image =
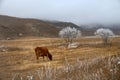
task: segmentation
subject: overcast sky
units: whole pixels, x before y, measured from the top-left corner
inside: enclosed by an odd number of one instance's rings
[[[34,18],[49,20],[55,20],[64,21],[73,22],[77,24],[83,24],[100,23],[106,24],[113,23],[120,23],[120,0],[2,0],[2,1],[0,0],[0,14],[5,15],[15,16],[17,17]]]

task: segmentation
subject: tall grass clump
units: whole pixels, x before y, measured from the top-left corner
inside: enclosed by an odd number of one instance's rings
[[[120,80],[120,55],[113,55],[115,56],[102,57],[98,57],[91,59],[89,59],[82,61],[78,58],[76,60],[74,65],[69,63],[69,62],[65,56],[65,64],[64,66],[54,67],[49,66],[51,65],[46,65],[43,67],[38,69],[33,73],[32,73],[34,78],[28,79],[26,80]],[[13,76],[14,78],[16,77],[14,76]],[[11,79],[14,80],[16,79]],[[39,78],[36,78],[37,77]]]

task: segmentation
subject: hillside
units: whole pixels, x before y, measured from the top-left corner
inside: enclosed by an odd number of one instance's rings
[[[47,37],[58,37],[58,32],[63,28],[68,27],[66,26],[74,27],[81,30],[83,29],[81,28],[77,25],[71,22],[67,22],[55,21],[47,21],[35,19],[20,18],[7,16],[0,15],[0,39],[14,39],[22,37],[31,36]]]
[[[47,37],[56,37],[58,34],[59,29],[57,28],[53,25],[49,23],[45,22],[41,20],[33,19],[25,19],[13,17],[5,16],[0,15],[0,39],[9,39],[7,38],[11,39],[18,38],[22,36],[22,37],[29,36],[37,36],[44,37],[42,36]]]
[[[99,28],[104,28],[102,27],[109,28],[117,35],[120,35],[120,24],[111,25],[107,25],[107,26],[99,24],[81,25],[79,26],[71,22],[54,21],[47,21],[35,19],[21,18],[19,18],[7,16],[0,15],[0,40],[3,39],[14,39],[29,36],[45,37],[58,37],[58,32],[63,28],[68,27],[66,26],[74,27],[80,30],[81,30],[83,36],[93,36],[95,31]]]
[[[94,33],[97,29],[102,28],[107,28],[113,31],[114,34],[115,32],[115,35],[120,35],[120,24],[109,25],[95,24],[91,24],[87,25],[81,25],[80,27],[82,28],[82,32],[84,36],[90,36],[94,35]]]
[[[120,64],[118,64],[118,60],[120,63],[120,37],[114,37],[113,39],[112,37],[112,42],[111,46],[104,46],[102,43],[101,39],[97,38],[82,38],[77,41],[81,44],[80,45],[78,48],[74,49],[66,49],[64,44],[63,43],[60,38],[40,38],[24,39],[14,40],[8,41],[10,40],[0,41],[0,65],[0,72],[1,72],[0,76],[0,80],[32,80],[32,79],[28,79],[28,76],[33,76],[34,78],[33,80],[120,80]],[[53,55],[53,60],[51,61],[50,62],[46,56],[44,59],[43,61],[43,57],[39,57],[39,60],[36,60],[36,55],[35,57],[34,48],[37,46],[46,46],[51,54]],[[114,75],[113,79],[112,76],[112,75]],[[48,76],[45,75],[48,74]]]
[[[54,25],[58,28],[60,29],[64,28],[68,26],[78,28],[76,29],[82,30],[82,28],[81,28],[77,25],[71,22],[67,22],[55,21],[47,21],[50,23]]]

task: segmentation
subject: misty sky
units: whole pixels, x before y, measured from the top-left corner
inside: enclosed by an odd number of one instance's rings
[[[47,20],[57,20],[62,21],[73,22],[80,25],[81,24],[101,23],[105,24],[114,23],[120,23],[120,0],[0,0],[0,14],[5,15],[7,15],[26,18],[35,18]]]

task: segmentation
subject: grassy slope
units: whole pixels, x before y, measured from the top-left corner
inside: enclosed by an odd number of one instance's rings
[[[119,54],[120,54],[120,38],[113,38],[111,39],[112,43],[111,46],[106,46],[106,47],[101,44],[101,40],[96,38],[82,38],[78,40],[81,44],[79,48],[75,49],[69,49],[69,50],[63,47],[61,44],[64,43],[62,40],[55,38],[37,38],[27,39],[27,38],[25,39],[0,41],[0,45],[4,45],[11,49],[9,49],[5,52],[0,52],[0,72],[3,74],[0,74],[0,78],[3,80],[8,80],[12,78],[12,74],[22,74],[20,75],[25,76],[30,72],[34,72],[36,69],[44,67],[45,65],[49,65],[54,68],[57,67],[64,66],[65,64],[65,58],[67,58],[68,63],[71,65],[75,64],[77,58],[79,58],[80,61],[91,60],[98,57],[105,57],[114,55]],[[38,63],[35,58],[34,49],[37,46],[44,46],[48,47],[49,51],[52,53],[53,57],[53,61],[48,61],[47,58],[44,62],[41,57]]]

